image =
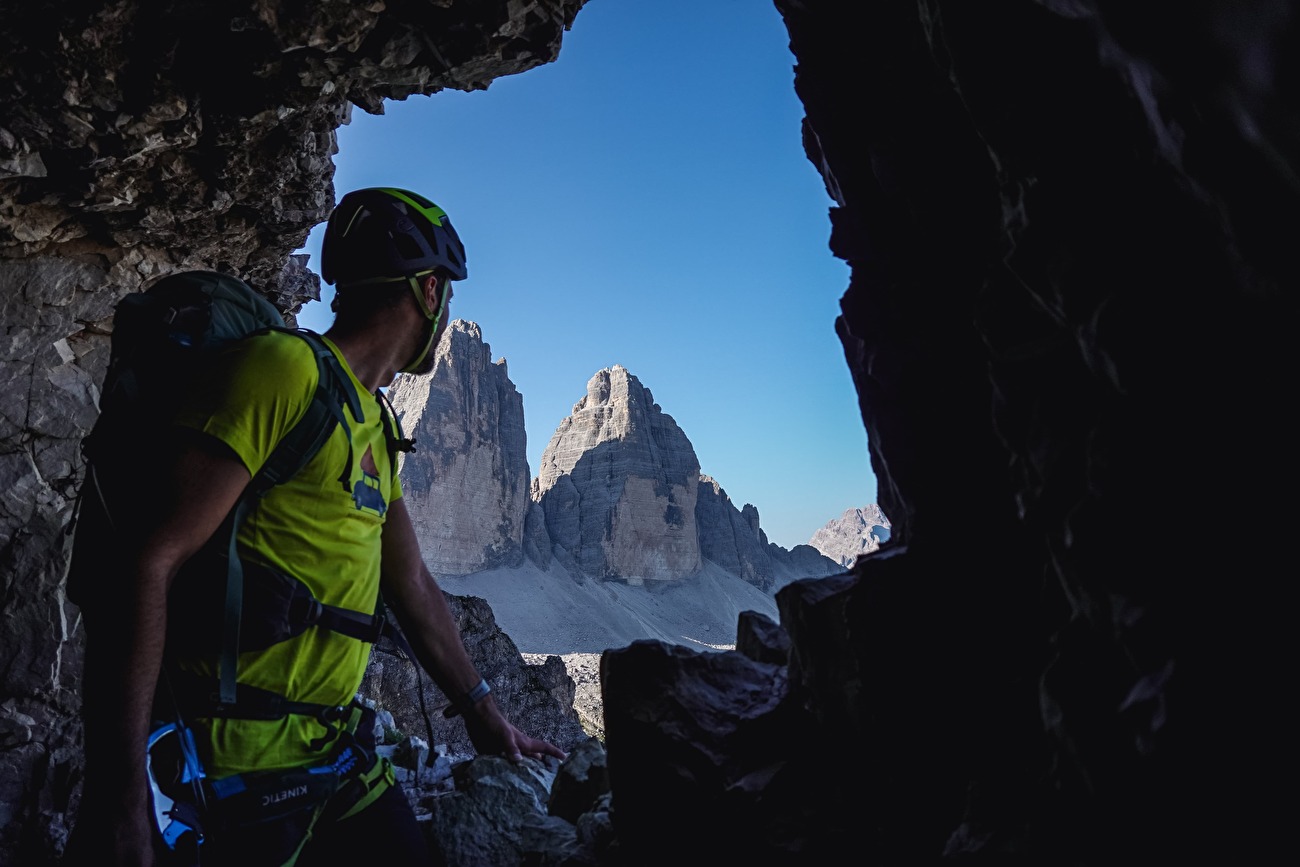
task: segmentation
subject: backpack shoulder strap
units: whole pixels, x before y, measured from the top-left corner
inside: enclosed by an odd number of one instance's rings
[[[388,398],[386,392],[381,389],[375,392],[379,399],[381,414],[389,455],[395,460],[398,452],[410,453],[415,451],[415,438],[405,438],[398,415]]]
[[[348,436],[349,455],[339,479],[345,489],[350,489],[351,433],[343,408],[346,403],[355,418],[362,418],[363,411],[355,388],[334,354],[317,333],[308,330],[271,327],[258,330],[255,334],[273,330],[294,335],[308,343],[316,360],[318,376],[316,390],[305,414],[281,440],[251,481],[221,528],[227,543],[227,574],[222,645],[218,666],[219,696],[221,705],[234,705],[236,698],[238,651],[240,640],[240,623],[243,601],[243,568],[237,553],[236,539],[241,524],[256,502],[275,486],[292,477],[312,459],[332,434],[336,425],[342,425]]]
[[[363,419],[363,411],[357,391],[335,355],[318,334],[306,329],[276,329],[300,338],[311,347],[317,366],[318,377],[316,390],[304,416],[283,438],[252,482],[253,495],[259,498],[273,487],[291,477],[310,461],[332,434],[336,423],[344,428],[351,449],[351,430],[342,407],[348,406],[354,419]],[[350,489],[350,456],[339,479],[345,489]]]

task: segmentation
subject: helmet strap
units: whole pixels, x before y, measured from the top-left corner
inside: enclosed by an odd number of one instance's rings
[[[441,310],[437,312],[431,310],[426,301],[425,294],[422,284],[424,278],[435,272],[426,271],[411,275],[406,278],[416,298],[418,305],[426,318],[435,321],[440,318]]]
[[[399,371],[405,373],[413,372],[424,362],[433,347],[435,338],[438,333],[438,327],[446,311],[448,294],[446,287],[440,285],[439,304],[437,311],[431,311],[425,299],[425,295],[422,285],[422,278],[433,272],[428,272],[422,275],[412,275],[407,278],[416,296],[417,302],[426,319],[427,336],[423,342],[423,349]]]

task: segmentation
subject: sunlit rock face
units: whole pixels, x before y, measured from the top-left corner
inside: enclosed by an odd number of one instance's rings
[[[401,457],[400,473],[404,494],[426,565],[437,574],[464,574],[498,566],[517,565],[521,560],[526,511],[531,506],[522,397],[509,378],[505,358],[494,362],[477,323],[454,320],[436,350],[434,369],[426,375],[399,374],[388,393],[407,436],[415,439],[415,450]]]
[[[574,559],[581,570],[592,577],[634,580],[678,580],[698,570],[701,561],[695,511],[700,467],[692,445],[672,417],[664,413],[638,379],[619,365],[597,372],[587,383],[587,392],[558,427],[542,455],[540,471],[530,494],[542,507],[551,542]]]
[[[653,401],[652,394],[620,366],[599,372],[589,384],[588,394],[556,431],[530,498],[522,398],[510,380],[504,359],[494,362],[476,323],[454,321],[436,350],[433,372],[424,376],[399,375],[388,392],[406,435],[416,440],[414,451],[400,458],[403,494],[427,564],[436,574],[459,575],[520,563],[524,557],[547,570],[557,560],[565,571],[633,581],[685,578],[707,560],[769,593],[791,580],[832,574],[838,565],[805,544],[789,551],[768,541],[753,504],[738,510],[716,480],[697,473],[694,485],[686,484],[695,453],[684,432]]]

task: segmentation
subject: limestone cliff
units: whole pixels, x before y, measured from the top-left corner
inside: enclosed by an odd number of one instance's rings
[[[697,523],[699,527],[702,556],[741,578],[771,593],[793,580],[824,577],[839,571],[839,564],[806,544],[787,549],[770,542],[760,526],[758,509],[750,503],[738,511],[721,485],[710,476],[701,475],[697,503]]]
[[[505,359],[494,362],[477,323],[454,320],[435,352],[435,368],[426,376],[399,375],[387,392],[407,436],[415,440],[415,450],[401,457],[400,474],[404,494],[427,565],[437,574],[463,574],[500,566],[515,565],[522,559],[526,512],[531,504],[522,398],[509,377]]]
[[[690,440],[636,378],[619,365],[596,374],[571,416],[562,421],[543,456],[543,471],[530,487],[522,397],[510,379],[504,358],[494,362],[477,323],[455,320],[436,351],[434,368],[428,376],[399,375],[387,392],[407,437],[414,439],[415,449],[401,458],[400,471],[404,494],[427,565],[438,575],[453,576],[518,565],[525,557],[546,570],[555,562],[574,575],[630,581],[683,579],[696,573],[705,560],[769,593],[793,579],[832,574],[838,565],[805,545],[789,551],[768,541],[753,504],[738,510],[716,480],[699,472]]]
[[[541,505],[551,542],[590,576],[634,581],[682,579],[700,568],[701,558],[695,511],[700,468],[693,447],[671,416],[663,412],[648,389],[623,367],[617,365],[597,372],[587,383],[587,392],[558,427],[542,455],[538,477],[532,483],[531,498]]]

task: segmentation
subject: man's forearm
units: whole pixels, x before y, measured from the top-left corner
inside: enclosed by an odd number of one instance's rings
[[[98,680],[93,689],[101,698],[87,727],[101,730],[94,744],[97,782],[103,787],[115,789],[132,799],[145,797],[148,791],[145,764],[146,742],[152,720],[153,701],[161,668],[166,629],[166,578],[155,571],[150,573],[138,571],[126,622],[95,625],[103,637],[89,642],[88,649],[94,654],[87,672]]]
[[[400,625],[421,666],[451,702],[458,701],[479,683],[481,676],[468,654],[446,597],[434,578],[426,570],[418,581],[422,586],[414,598],[409,598],[397,605]]]
[[[478,684],[481,678],[465,647],[446,596],[423,562],[404,498],[391,502],[383,536],[383,589],[398,618],[400,625],[420,664],[451,701],[458,701]]]
[[[242,463],[221,453],[192,447],[184,450],[172,471],[167,497],[160,502],[159,514],[165,516],[135,547],[120,592],[128,597],[120,622],[95,623],[91,634],[104,658],[87,660],[95,677],[103,682],[91,685],[99,698],[94,725],[102,732],[95,745],[101,770],[107,773],[110,788],[129,781],[145,789],[144,755],[167,633],[167,603],[170,586],[183,564],[198,551],[220,525],[250,479]]]

